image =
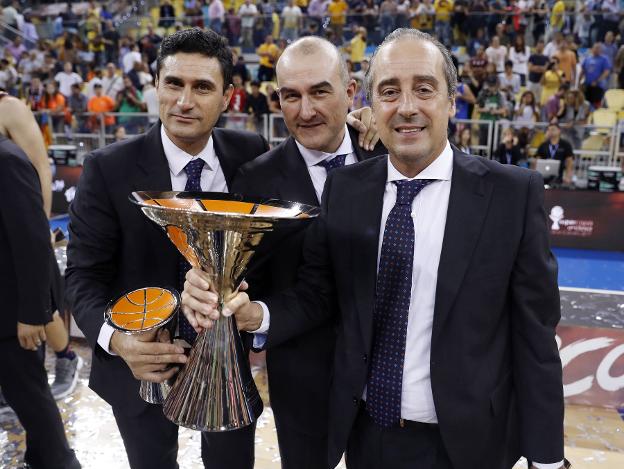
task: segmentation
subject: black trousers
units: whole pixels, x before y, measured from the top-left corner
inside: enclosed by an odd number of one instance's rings
[[[0,386],[8,404],[15,412],[26,432],[26,451],[24,459],[34,469],[77,469],[81,467],[68,443],[58,408],[50,390],[41,354],[21,348],[16,338],[0,340],[0,356],[5,357],[0,368]]]
[[[177,469],[178,437],[178,427],[164,417],[161,405],[150,405],[145,406],[144,411],[136,415],[129,415],[118,409],[113,408],[113,413],[123,440],[131,469]],[[256,423],[242,429],[227,432],[202,433],[201,453],[205,469],[252,469],[254,462],[254,437]]]
[[[386,429],[376,425],[363,408],[358,414],[356,421],[352,429],[347,448],[346,461],[348,469],[452,469],[452,465],[449,459],[441,438],[438,426],[413,422],[406,422],[404,427],[397,426]]]
[[[330,469],[328,462],[328,443],[327,436],[322,437],[312,436],[301,432],[296,429],[281,424],[278,416],[275,416],[275,421],[282,469]]]

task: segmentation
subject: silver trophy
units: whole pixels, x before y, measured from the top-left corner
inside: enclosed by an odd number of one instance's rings
[[[265,234],[274,230],[277,225],[287,225],[309,221],[319,214],[319,208],[302,204],[271,199],[251,199],[233,194],[190,192],[132,192],[130,200],[139,205],[145,215],[160,226],[192,267],[200,268],[210,275],[211,285],[218,297],[218,309],[220,313],[227,302],[236,295],[252,258]],[[190,353],[189,359],[179,374],[165,401],[163,410],[166,417],[178,425],[201,431],[226,431],[245,427],[255,420],[252,409],[260,398],[251,373],[234,317],[225,317],[221,315],[212,328],[199,333]]]

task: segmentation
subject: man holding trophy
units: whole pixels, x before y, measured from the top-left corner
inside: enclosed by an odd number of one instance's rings
[[[535,469],[568,467],[563,457],[563,401],[561,364],[555,340],[555,328],[560,317],[556,262],[550,250],[543,201],[543,180],[534,172],[462,155],[447,142],[447,123],[455,111],[456,70],[447,49],[434,38],[417,30],[400,29],[390,34],[376,51],[367,76],[368,93],[380,136],[390,153],[331,173],[325,184],[321,214],[307,231],[296,287],[281,293],[252,292],[252,298],[263,302],[251,302],[247,293],[240,293],[224,307],[235,314],[239,329],[254,333],[256,345],[264,344],[269,351],[332,320],[338,322],[328,417],[328,467],[334,467],[345,452],[348,469],[453,469],[509,469],[523,455]],[[210,305],[209,278],[199,268],[188,272],[182,307],[191,322],[208,328],[221,312]]]
[[[139,380],[161,383],[171,379],[187,361],[183,348],[164,331],[135,335],[122,334],[105,323],[103,315],[110,299],[147,285],[181,287],[184,273],[188,266],[164,235],[127,200],[133,191],[195,191],[226,192],[231,189],[235,173],[240,166],[268,150],[267,142],[259,135],[246,132],[214,128],[221,112],[227,108],[232,91],[232,55],[223,38],[210,30],[189,29],[165,38],[159,51],[156,84],[160,108],[160,121],[145,134],[96,151],[87,157],[76,197],[70,208],[70,242],[68,248],[67,297],[72,313],[94,351],[90,386],[111,405],[132,468],[177,468],[177,426],[165,418],[162,406],[144,403],[139,397]],[[254,466],[253,441],[255,424],[238,430],[202,434],[202,459],[206,468],[245,468]],[[178,335],[189,344],[193,344],[196,332],[181,318]],[[263,409],[259,401],[250,409],[255,419]],[[370,142],[369,126],[358,123]]]

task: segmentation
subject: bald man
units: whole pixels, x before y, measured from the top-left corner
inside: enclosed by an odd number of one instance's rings
[[[306,37],[295,42],[285,49],[276,66],[279,97],[285,122],[291,136],[275,148],[240,168],[234,180],[232,192],[319,205],[328,172],[387,152],[381,144],[365,150],[358,142],[358,131],[346,123],[355,90],[355,82],[350,78],[344,61],[334,44],[316,37]],[[335,325],[329,323],[267,352],[267,360],[270,400],[275,417],[282,467],[286,469],[327,469],[328,399],[335,338]],[[277,233],[264,243],[270,257],[250,278],[254,296],[269,295],[294,285],[297,270],[302,260],[302,246],[305,228],[295,232]],[[263,253],[258,253],[256,259],[264,258]]]

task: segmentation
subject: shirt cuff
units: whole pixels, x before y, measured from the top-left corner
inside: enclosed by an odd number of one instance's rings
[[[104,351],[106,351],[108,354],[116,356],[116,355],[110,348],[110,341],[112,336],[115,331],[115,329],[111,326],[106,323],[104,323],[101,328],[98,337],[97,342]]]
[[[557,463],[553,463],[543,464],[545,463],[532,462],[533,466],[538,469],[559,469],[564,463],[563,459],[562,461],[561,461]]]
[[[258,301],[253,302],[260,305],[263,311],[263,317],[262,322],[260,326],[257,330],[249,332],[255,334],[266,334],[268,332],[270,324],[270,314],[267,306],[264,302]]]

